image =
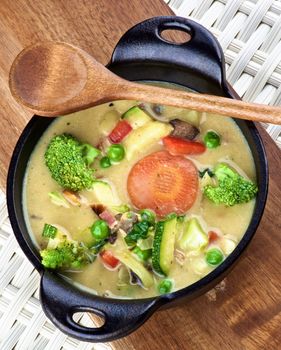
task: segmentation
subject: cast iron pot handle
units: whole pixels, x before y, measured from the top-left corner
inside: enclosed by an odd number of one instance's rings
[[[118,65],[119,62],[123,64],[125,63],[150,62],[162,63],[170,66],[175,65],[182,68],[193,70],[196,75],[201,75],[213,83],[220,87],[224,84],[224,58],[221,47],[213,35],[205,28],[199,24],[191,20],[182,17],[174,16],[162,16],[149,19],[138,24],[126,32],[122,37],[116,46],[111,59],[110,66]],[[182,31],[188,33],[191,37],[190,41],[180,44],[170,42],[161,37],[161,32],[169,29],[173,29]]]
[[[43,308],[49,319],[63,332],[70,336],[83,341],[94,342],[102,342],[111,341],[129,334],[143,324],[151,315],[155,310],[165,303],[165,299],[159,298],[140,300],[121,300],[107,299],[84,292],[79,292],[70,284],[65,281],[55,273],[44,271],[42,275],[40,289],[40,297]],[[105,324],[99,328],[90,328],[77,324],[72,317],[75,312],[92,312],[100,316],[105,318]]]

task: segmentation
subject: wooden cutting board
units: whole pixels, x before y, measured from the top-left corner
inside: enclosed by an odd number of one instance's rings
[[[145,325],[128,337],[111,343],[112,348],[119,350],[202,349],[227,349],[254,349],[281,349],[281,204],[280,176],[281,172],[281,152],[263,129],[259,127],[266,147],[270,169],[270,179],[269,194],[265,212],[257,233],[245,256],[219,287],[184,306],[155,313]],[[39,0],[35,1],[13,0],[0,0],[0,113],[1,117],[0,132],[0,183],[4,189],[8,165],[16,141],[31,115],[14,102],[10,95],[8,87],[8,73],[12,61],[23,47],[41,40],[55,40],[66,41],[78,46],[87,51],[104,64],[108,62],[113,48],[122,34],[133,25],[147,18],[158,15],[169,15],[172,11],[160,0],[122,0],[117,1],[105,0],[55,0]]]

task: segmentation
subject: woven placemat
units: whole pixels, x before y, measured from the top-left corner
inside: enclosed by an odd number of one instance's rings
[[[244,100],[273,105],[281,105],[281,0],[251,0],[247,1],[239,0],[165,0],[168,4],[177,15],[189,18],[198,22],[206,27],[216,36],[222,47],[225,55],[227,80],[232,84],[234,88]],[[281,149],[281,126],[269,124],[263,124],[270,135]]]
[[[222,0],[218,1],[206,0],[171,0],[166,1],[176,14],[185,17],[189,17],[199,22],[210,29],[220,42],[225,53],[227,74],[227,78],[241,96],[246,100],[269,104],[281,104],[281,2],[270,0],[251,1],[233,0]],[[52,325],[46,318],[41,308],[38,296],[39,276],[20,249],[13,235],[7,212],[5,195],[0,191],[0,350],[15,350],[60,350],[71,350],[75,349],[84,350],[108,350],[112,347],[108,344],[90,344],[80,342],[63,334]],[[281,126],[263,124],[276,143],[281,147]],[[92,322],[88,316],[82,314],[77,316],[83,324],[90,326]]]

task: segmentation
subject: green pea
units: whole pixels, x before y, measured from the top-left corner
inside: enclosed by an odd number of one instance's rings
[[[220,137],[216,132],[212,131],[208,131],[205,136],[204,138],[204,142],[207,148],[208,148],[212,149],[217,147],[221,144],[220,139]]]
[[[116,162],[118,162],[122,160],[125,156],[125,151],[124,147],[120,144],[113,144],[108,148],[107,155],[111,161]]]
[[[131,251],[136,255],[137,255],[140,260],[142,261],[146,261],[151,257],[152,253],[152,249],[143,250],[141,249],[137,246]]]
[[[172,281],[169,279],[165,279],[161,281],[158,285],[158,290],[160,294],[165,294],[171,292],[172,286]]]
[[[98,220],[94,222],[94,223],[91,227],[91,232],[96,241],[100,241],[108,237],[110,233],[110,230],[108,225],[106,221],[102,220]]]
[[[141,219],[144,221],[146,221],[150,223],[150,224],[154,224],[155,223],[155,219],[156,217],[155,213],[148,209],[142,209],[144,210],[140,210]]]
[[[205,257],[208,264],[214,266],[218,265],[223,261],[224,257],[222,253],[219,249],[215,248],[214,248],[207,250]]]
[[[109,157],[106,156],[100,159],[100,167],[103,168],[107,168],[111,166],[111,162],[109,158]]]

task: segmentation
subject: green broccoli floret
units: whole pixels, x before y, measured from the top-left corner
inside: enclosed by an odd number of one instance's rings
[[[70,241],[66,239],[60,242],[54,249],[46,249],[39,251],[42,258],[42,264],[47,268],[56,269],[80,268],[85,265],[92,262],[94,258],[89,250],[86,246],[80,244],[76,241]]]
[[[90,145],[80,143],[74,136],[67,134],[61,134],[53,137],[50,142],[45,153],[45,160],[46,164],[49,169],[54,180],[56,180],[62,188],[78,191],[86,188],[90,188],[94,182],[93,171],[89,166],[100,153],[100,151]]]
[[[226,164],[220,163],[215,167],[214,172],[215,177],[217,181],[217,186],[207,185],[204,188],[204,194],[208,199],[217,204],[223,204],[227,206],[232,206],[236,204],[244,203],[248,202],[253,199],[258,191],[257,185],[250,181],[246,179],[235,171]]]

